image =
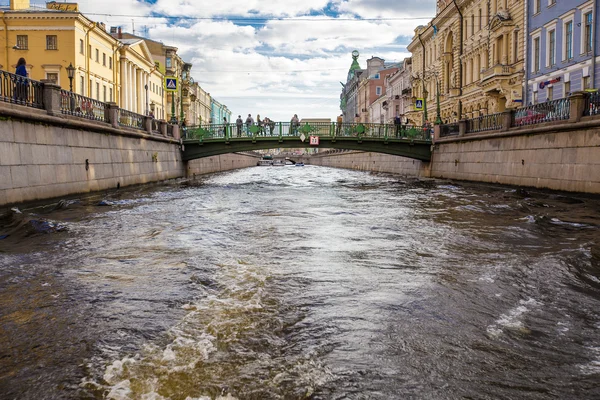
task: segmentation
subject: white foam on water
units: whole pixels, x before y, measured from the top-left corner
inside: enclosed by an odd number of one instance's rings
[[[525,333],[527,329],[523,321],[526,314],[532,310],[532,309],[541,305],[542,304],[532,298],[525,300],[521,300],[517,306],[506,313],[501,315],[494,323],[487,327],[487,332],[490,337],[494,338],[498,338],[506,331],[515,331]]]
[[[585,348],[593,355],[594,359],[589,362],[585,364],[579,365],[580,372],[584,375],[591,375],[600,374],[600,347],[595,347],[591,346]]]

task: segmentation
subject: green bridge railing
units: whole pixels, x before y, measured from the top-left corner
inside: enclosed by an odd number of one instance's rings
[[[238,126],[234,124],[207,124],[183,128],[182,135],[184,139],[201,141],[210,140],[228,141],[229,140],[254,138],[254,140],[264,138],[300,137],[304,135],[308,140],[308,136],[331,137],[344,137],[373,138],[387,140],[397,139],[430,141],[432,136],[432,129],[408,125],[379,124],[365,123],[312,123],[294,124],[287,122],[272,122],[265,125],[244,125]]]

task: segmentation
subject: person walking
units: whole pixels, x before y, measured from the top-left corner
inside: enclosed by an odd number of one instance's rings
[[[260,136],[263,132],[263,131],[262,127],[263,123],[261,119],[259,114],[257,114],[256,123],[259,129],[259,134]]]
[[[16,102],[26,103],[27,99],[27,87],[28,89],[27,76],[26,61],[22,56],[18,61],[16,67],[15,75],[17,75],[16,82],[14,86],[14,92],[13,97]]]
[[[240,114],[238,117],[236,121],[237,133],[237,137],[240,137],[242,134],[243,121]]]
[[[225,138],[227,138],[228,124],[227,118],[225,116],[223,119],[223,134]]]
[[[252,114],[248,114],[248,116],[246,119],[246,129],[248,136],[251,136],[250,127],[254,125],[254,120],[251,115]]]
[[[337,117],[337,121],[336,134],[339,136],[341,133],[341,129],[343,121],[343,116],[341,114]]]
[[[396,137],[397,139],[400,135],[401,119],[399,115],[396,115],[394,119],[395,131]]]
[[[297,114],[296,115],[295,113],[290,122],[290,126],[292,133],[294,136],[298,134],[299,120]]]

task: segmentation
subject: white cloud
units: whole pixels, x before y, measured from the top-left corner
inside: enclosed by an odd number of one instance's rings
[[[374,55],[390,61],[400,61],[407,56],[406,46],[413,35],[415,27],[429,21],[399,18],[430,16],[435,13],[435,2],[431,0],[304,0],[300,2],[285,0],[229,0],[207,4],[189,0],[159,0],[152,4],[137,0],[79,0],[80,10],[91,19],[104,22],[109,26],[122,25],[124,31],[130,32],[135,24],[136,33],[178,48],[181,57],[193,64],[192,77],[215,98],[229,107],[234,116],[260,113],[273,119],[288,121],[294,113],[307,117],[328,117],[334,119],[339,113],[340,81],[345,82],[348,69],[352,61],[350,52],[356,48],[361,53],[360,64],[366,66],[366,59]]]

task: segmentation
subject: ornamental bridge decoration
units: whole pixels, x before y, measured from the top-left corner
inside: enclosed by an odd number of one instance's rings
[[[431,129],[406,125],[377,124],[361,123],[356,124],[342,123],[314,123],[294,124],[282,122],[271,122],[265,126],[225,124],[209,124],[193,127],[183,128],[183,161],[227,153],[279,148],[306,148],[313,147],[332,149],[358,150],[396,155],[426,161],[431,160]]]

